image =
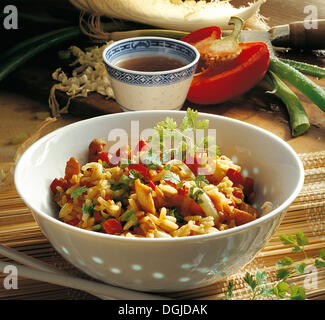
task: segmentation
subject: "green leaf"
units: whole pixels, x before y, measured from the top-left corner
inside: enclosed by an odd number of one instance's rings
[[[303,274],[305,273],[306,264],[304,263],[302,263],[297,265],[296,264],[295,269],[298,273]]]
[[[123,214],[120,218],[121,221],[132,221],[132,225],[135,226],[138,224],[137,219],[135,216],[135,211],[134,209],[130,209],[123,213]]]
[[[184,131],[184,130],[189,129],[195,129],[195,122],[197,118],[198,114],[198,111],[194,111],[193,109],[189,108],[188,107],[185,117],[184,117],[180,126],[180,129]]]
[[[261,288],[259,294],[265,296],[272,296],[270,295],[275,294],[274,289],[275,288],[264,289],[266,288]]]
[[[319,259],[315,259],[315,266],[318,267],[324,267],[325,266],[325,262]]]
[[[294,246],[292,249],[292,252],[298,253],[296,252],[301,252],[304,250],[302,248],[298,246]]]
[[[234,286],[233,281],[229,281],[228,286],[228,292],[225,292],[226,300],[228,300],[232,297],[233,293],[233,288]]]
[[[257,283],[254,279],[252,275],[248,272],[246,272],[244,279],[244,280],[247,284],[249,288],[250,288],[254,291],[257,285]]]
[[[170,117],[166,117],[166,119],[162,121],[157,123],[155,127],[156,130],[157,128],[159,132],[159,129],[165,129],[173,131],[173,130],[177,128],[177,123]]]
[[[167,150],[169,151],[164,151],[162,154],[162,159],[161,157],[162,163],[165,163],[169,161],[173,158],[174,154],[174,150]],[[169,170],[171,169],[167,169],[165,170]]]
[[[85,186],[83,186],[81,187],[76,189],[72,191],[71,192],[71,198],[75,199],[76,198],[81,195],[89,189]]]
[[[93,226],[92,229],[94,231],[98,232],[102,230],[102,225],[101,224],[97,224]]]
[[[82,209],[82,213],[85,214],[90,214],[88,215],[92,216],[94,211],[95,203],[93,200],[92,203],[89,205],[83,204]]]
[[[325,248],[324,248],[319,251],[319,255],[321,259],[325,260]]]
[[[209,125],[209,121],[208,119],[204,119],[202,120],[197,120],[196,123],[196,128],[199,129],[207,129]]]
[[[304,288],[299,286],[293,286],[291,287],[290,288],[290,296],[291,300],[305,300],[306,298],[306,294]]]
[[[177,185],[180,181],[180,179],[178,175],[172,172],[168,172],[162,176],[162,180],[169,181],[172,183],[173,183]]]
[[[273,289],[273,293],[278,297],[281,299],[285,298],[290,289],[289,285],[285,282],[284,281],[280,281]]]
[[[278,261],[276,264],[277,267],[289,266],[290,265],[294,262],[293,261],[290,257],[285,257],[279,260]]]
[[[129,173],[129,178],[134,180],[138,179],[142,179],[143,177],[141,173],[139,171],[135,170],[130,170]]]
[[[121,221],[126,221],[130,218],[133,213],[134,215],[135,210],[134,209],[130,209],[130,210],[125,211],[120,218]]]
[[[267,278],[265,271],[261,272],[257,272],[256,275],[257,284],[260,285],[264,284]]]
[[[183,224],[187,222],[185,221],[183,216],[180,212],[176,207],[171,207],[173,208],[169,208],[168,211],[169,215],[176,218],[176,222],[179,224]]]
[[[162,166],[162,161],[161,163],[160,157],[158,153],[153,153],[153,151],[151,148],[146,154],[146,156],[143,162],[147,167],[149,170],[154,169],[155,169]]]
[[[108,182],[111,184],[110,189],[114,191],[122,189],[127,190],[129,188],[130,184],[132,181],[127,175],[123,174],[120,179],[116,182],[116,181],[112,179],[112,180]]]
[[[304,233],[299,230],[296,233],[297,244],[300,246],[308,245],[309,241],[308,237],[304,235]]]
[[[282,234],[278,236],[280,237],[279,238],[284,245],[295,245],[295,240],[292,234],[284,235],[286,234]]]
[[[195,202],[199,204],[203,202],[202,198],[201,200],[200,198],[200,194],[201,196],[204,192],[204,190],[196,187],[197,186],[191,186],[189,190],[189,197],[193,199],[194,199]],[[195,190],[196,189],[198,190]]]
[[[209,147],[207,151],[208,151],[209,156],[212,157],[220,156],[221,154],[221,152],[218,146],[217,145],[213,145]]]
[[[169,171],[171,170],[171,164],[167,164],[164,166],[164,170]]]
[[[277,273],[277,278],[280,280],[285,280],[290,276],[291,272],[291,271],[285,268],[282,268],[278,270]]]
[[[195,177],[194,182],[196,183],[197,187],[202,188],[207,185],[209,184],[209,182],[204,175],[199,175]]]

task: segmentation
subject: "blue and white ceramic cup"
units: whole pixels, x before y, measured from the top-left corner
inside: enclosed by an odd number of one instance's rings
[[[158,37],[137,37],[121,40],[113,43],[106,48],[103,53],[103,58],[114,93],[117,102],[123,111],[152,110],[177,110],[181,108],[185,101],[200,55],[195,47],[187,43],[173,39]],[[165,56],[169,58],[177,59],[185,64],[185,66],[172,70],[149,72],[128,70],[117,66],[121,61],[145,56]]]

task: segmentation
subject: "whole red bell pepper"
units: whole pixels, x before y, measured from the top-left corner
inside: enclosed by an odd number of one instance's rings
[[[219,27],[215,26],[200,29],[193,32],[182,38],[182,40],[195,46],[201,54],[201,57],[197,68],[197,72],[194,76],[188,94],[187,99],[192,102],[199,104],[215,104],[224,102],[242,94],[253,88],[258,82],[262,80],[269,66],[269,51],[267,45],[262,42],[238,43],[238,36],[242,27],[242,23],[237,29],[237,33],[221,39],[221,31]],[[231,40],[235,51],[231,52]],[[225,39],[232,36],[232,39]],[[219,42],[225,40],[227,41]]]

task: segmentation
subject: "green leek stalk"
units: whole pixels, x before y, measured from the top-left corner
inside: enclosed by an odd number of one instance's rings
[[[33,39],[26,40],[28,43],[28,47],[25,47],[21,42],[19,45],[19,52],[14,48],[9,50],[17,54],[13,54],[8,58],[3,61],[0,66],[0,82],[21,65],[39,53],[43,51],[60,43],[78,38],[81,34],[79,27],[69,27],[61,29],[56,33],[50,32],[50,36],[46,34],[37,37],[37,41],[34,42]]]
[[[277,58],[271,56],[270,61],[269,70],[280,77],[288,82],[295,87],[304,94],[312,101],[318,106],[319,106],[321,110],[325,111],[325,91],[319,86],[311,80],[306,76],[297,70],[293,67],[281,61]]]
[[[275,89],[268,93],[273,93],[279,96],[285,105],[288,111],[289,115],[289,119],[291,130],[292,136],[296,137],[301,135],[307,132],[310,126],[309,120],[304,108],[298,97],[296,95],[284,82],[271,71],[268,71],[264,78],[269,85]]]
[[[291,66],[302,73],[306,74],[319,78],[325,78],[325,68],[322,68],[318,66],[293,60],[280,58],[279,60]]]

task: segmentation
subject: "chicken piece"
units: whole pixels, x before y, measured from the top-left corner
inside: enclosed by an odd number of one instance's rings
[[[231,213],[231,211],[229,207],[229,199],[227,199],[225,195],[221,192],[219,192],[217,188],[216,188],[206,191],[207,194],[210,198],[214,205],[216,209],[219,213],[222,212]]]
[[[164,205],[168,207],[172,207],[174,206],[179,207],[181,202],[183,198],[178,192],[177,189],[170,185],[161,183],[159,186],[159,188],[163,194],[164,199],[166,204]]]
[[[243,211],[247,212],[256,218],[260,215],[259,214],[258,210],[253,207],[253,206],[243,202],[244,203],[239,204],[238,208]]]
[[[137,196],[138,201],[143,210],[150,213],[155,214],[156,212],[155,206],[151,192],[153,192],[151,188],[141,183],[139,179],[135,179],[135,189]]]
[[[216,184],[220,183],[225,176],[229,168],[232,168],[237,171],[240,171],[241,168],[237,165],[230,159],[223,155],[218,158],[213,160],[213,165],[214,171],[212,175],[207,175],[207,178],[211,184]]]
[[[157,208],[159,208],[167,206],[167,202],[165,198],[164,194],[160,188],[158,187],[160,186],[156,186],[155,189],[155,194],[154,201]]]
[[[235,220],[236,226],[242,225],[255,220],[256,218],[248,212],[244,211],[234,208],[233,212],[229,215],[229,218]]]

